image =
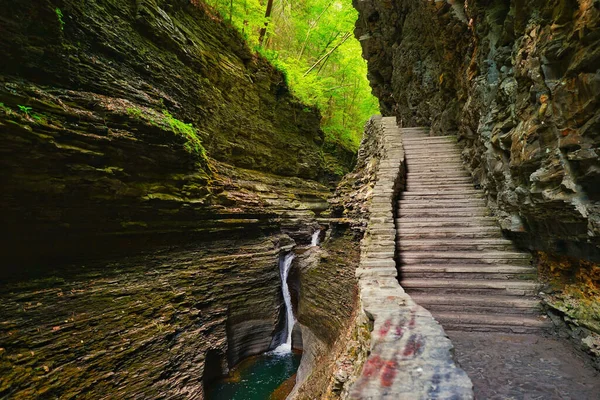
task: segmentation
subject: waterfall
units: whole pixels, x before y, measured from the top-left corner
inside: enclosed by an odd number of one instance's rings
[[[317,246],[319,245],[319,241],[320,229],[317,229],[312,235],[311,242],[311,246]]]
[[[290,353],[292,348],[292,332],[295,321],[291,302],[291,298],[287,280],[290,268],[295,255],[290,251],[280,262],[280,273],[282,285],[282,290],[286,311],[286,324],[285,326],[286,338],[285,342],[280,345],[272,352],[276,354],[283,354]]]

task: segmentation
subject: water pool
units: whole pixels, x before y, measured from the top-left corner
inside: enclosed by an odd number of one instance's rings
[[[229,375],[211,384],[207,389],[205,397],[209,400],[254,400],[285,399],[294,386],[295,380],[295,374],[300,363],[301,354],[293,352],[284,354],[267,353],[246,359],[233,368]]]

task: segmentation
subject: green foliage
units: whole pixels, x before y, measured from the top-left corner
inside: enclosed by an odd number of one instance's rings
[[[32,109],[32,107],[30,107],[22,105],[18,105],[19,110],[25,114],[29,116],[29,113]]]
[[[31,116],[38,124],[42,124],[44,125],[48,123],[48,122],[47,118],[43,115],[35,113],[34,112]]]
[[[142,112],[139,108],[131,107],[132,108],[127,108],[127,110],[126,110],[128,114],[129,115],[134,118],[138,119],[141,117],[142,113]]]
[[[206,152],[198,135],[196,130],[192,124],[187,124],[173,117],[167,110],[163,110],[164,117],[164,122],[169,125],[172,131],[177,134],[184,137],[186,140],[185,149],[191,153],[199,154],[203,160],[207,160]]]
[[[64,29],[65,23],[63,17],[64,17],[62,11],[59,9],[61,8],[56,8],[55,11],[56,16],[59,23],[59,27],[62,32]]]
[[[378,102],[372,95],[366,76],[367,72],[366,63],[362,58],[360,43],[351,35],[358,15],[350,0],[308,0],[297,2],[286,0],[275,0],[272,16],[269,20],[267,37],[262,47],[258,45],[259,30],[265,23],[265,7],[257,0],[207,0],[208,4],[216,8],[223,17],[242,32],[251,46],[284,74],[292,92],[308,105],[318,107],[323,117],[322,126],[329,144],[356,150],[360,142],[364,124],[371,115],[378,112]]]

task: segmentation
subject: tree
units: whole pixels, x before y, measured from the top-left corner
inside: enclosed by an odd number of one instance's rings
[[[273,6],[273,0],[268,0],[266,9],[265,14],[265,18],[264,27],[260,29],[259,38],[259,44],[262,45],[267,29],[269,23],[269,19],[270,19]]]

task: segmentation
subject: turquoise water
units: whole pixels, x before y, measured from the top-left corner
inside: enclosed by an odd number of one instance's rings
[[[243,361],[237,366],[232,371],[228,377],[216,382],[209,387],[206,394],[207,400],[268,400],[275,391],[286,381],[295,374],[300,363],[301,355],[293,353],[277,355],[267,353]],[[293,385],[291,385],[282,398],[286,397],[288,391],[292,389]]]

